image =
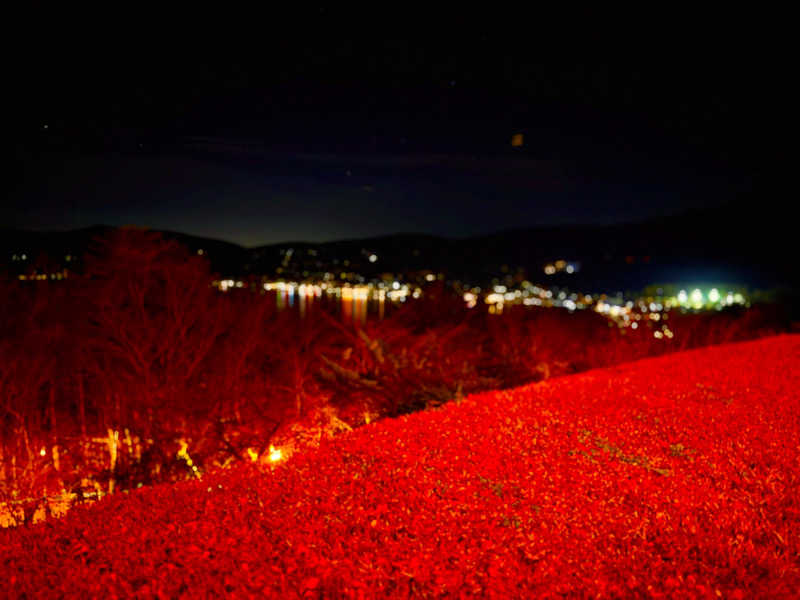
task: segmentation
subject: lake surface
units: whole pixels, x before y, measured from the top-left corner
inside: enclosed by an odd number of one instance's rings
[[[302,284],[278,282],[264,284],[265,293],[273,294],[278,310],[297,309],[302,317],[310,312],[323,307],[340,311],[343,319],[362,324],[366,322],[368,317],[383,319],[390,308],[404,303],[409,297],[416,298],[420,296],[421,290],[398,282],[382,285],[369,284],[361,285],[313,284]]]

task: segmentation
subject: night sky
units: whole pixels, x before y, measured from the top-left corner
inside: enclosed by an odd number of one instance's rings
[[[26,46],[8,76],[16,93],[10,135],[14,164],[10,198],[0,214],[4,226],[31,229],[68,229],[98,224],[132,224],[224,239],[250,246],[292,240],[320,241],[404,232],[465,236],[524,226],[624,222],[719,205],[755,193],[778,156],[771,141],[779,96],[772,94],[780,52],[757,41],[761,25],[749,16],[659,19],[644,18],[621,37],[599,23],[600,14],[586,13],[562,37],[548,20],[461,18],[406,20],[320,7],[273,16],[258,34],[241,32],[234,44],[198,31],[179,40],[175,31],[90,34],[55,21],[42,24],[37,43]],[[523,146],[512,147],[512,135],[523,133]]]

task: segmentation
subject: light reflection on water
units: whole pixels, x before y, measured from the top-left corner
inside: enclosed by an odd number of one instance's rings
[[[304,284],[277,283],[264,285],[267,294],[274,294],[276,307],[279,311],[292,309],[298,311],[302,318],[312,311],[324,308],[340,311],[342,319],[364,325],[368,317],[382,319],[386,316],[386,305],[398,304],[404,301],[408,290],[392,290],[387,295],[387,290],[371,286],[347,286],[322,288],[320,285]]]

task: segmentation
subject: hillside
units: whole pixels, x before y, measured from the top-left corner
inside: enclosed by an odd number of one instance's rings
[[[615,292],[621,290],[637,290],[654,283],[700,281],[737,284],[767,288],[780,285],[798,287],[790,245],[789,221],[771,224],[771,203],[747,197],[719,206],[638,222],[604,226],[568,226],[528,227],[468,238],[446,238],[432,235],[405,234],[318,243],[294,241],[249,248],[227,242],[172,232],[163,232],[166,237],[175,239],[194,252],[201,250],[209,260],[213,272],[228,276],[252,274],[302,278],[311,274],[340,269],[342,264],[366,277],[429,270],[447,273],[450,278],[482,284],[505,273],[514,276],[520,268],[528,279],[590,292]],[[5,263],[19,269],[23,263],[9,263],[13,255],[26,252],[30,260],[44,253],[57,262],[66,254],[81,256],[91,247],[90,239],[109,228],[97,227],[65,232],[0,231],[0,271]],[[544,276],[544,265],[560,258],[581,265],[573,275]],[[379,258],[374,264],[367,259],[373,252]],[[284,252],[292,249],[290,265]]]
[[[270,467],[236,470],[185,483],[118,495],[41,525],[0,532],[0,574],[11,597],[129,595],[145,596],[392,597],[472,596],[509,598],[546,596],[797,597],[800,582],[800,336],[779,337],[696,350],[555,379],[507,391],[478,394],[435,410],[369,425]]]

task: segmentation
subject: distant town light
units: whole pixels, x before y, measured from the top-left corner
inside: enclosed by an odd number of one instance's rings
[[[720,296],[719,292],[716,288],[712,288],[709,292],[709,293],[708,297],[710,302],[715,303],[719,302]]]

